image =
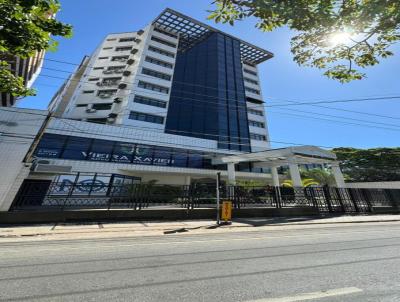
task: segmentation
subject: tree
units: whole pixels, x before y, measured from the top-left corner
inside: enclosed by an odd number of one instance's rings
[[[54,15],[60,10],[60,5],[58,0],[0,0],[0,92],[10,93],[15,96],[23,96],[32,95],[34,91],[25,87],[23,79],[14,75],[9,68],[9,61],[15,56],[26,58],[32,56],[37,52],[43,50],[55,50],[57,46],[57,42],[51,36],[58,36],[69,37],[72,33],[72,26],[55,20]]]
[[[341,164],[341,168],[346,178],[350,181],[360,182],[377,181],[400,181],[400,148],[379,148],[367,149],[345,148],[336,148],[332,150],[336,155]]]
[[[336,182],[334,177],[331,173],[324,169],[313,169],[311,170],[305,171],[301,171],[301,177],[307,179],[311,179],[318,183],[318,184],[324,186],[322,185],[335,186]]]
[[[210,13],[209,18],[219,22],[234,24],[234,22],[249,17],[255,17],[258,21],[256,27],[264,31],[271,31],[277,28],[286,26],[296,33],[291,42],[291,49],[294,61],[300,65],[314,67],[325,70],[324,75],[343,83],[362,79],[367,75],[361,70],[366,67],[378,64],[379,60],[393,55],[390,47],[400,40],[400,0],[290,0],[286,1],[266,0],[216,0],[216,9]]]

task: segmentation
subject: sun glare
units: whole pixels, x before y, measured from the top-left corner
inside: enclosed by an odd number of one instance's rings
[[[343,44],[348,44],[351,40],[351,34],[347,32],[339,32],[332,34],[329,40],[332,45],[335,46]]]

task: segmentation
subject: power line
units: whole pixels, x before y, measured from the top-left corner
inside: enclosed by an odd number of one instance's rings
[[[205,101],[202,100],[183,97],[178,96],[174,96],[173,98],[180,99],[185,100],[183,101],[190,100],[194,101],[198,103],[202,103],[211,104],[211,106],[220,107],[224,107],[225,110],[231,111],[235,111],[240,108],[246,109],[251,108],[261,107],[264,108],[263,106],[259,106],[255,105],[255,106],[248,107],[245,105],[232,104],[232,105],[228,107],[234,107],[232,108],[226,108],[226,104],[221,104],[213,102]],[[397,125],[384,123],[380,122],[374,122],[357,119],[359,121],[365,122],[371,124],[375,123],[376,124],[386,125],[391,126],[398,127]],[[332,115],[331,115],[329,116],[345,119],[355,120],[356,119],[336,116]],[[94,85],[93,83],[87,82],[85,81],[69,79],[72,81],[87,83]],[[196,106],[200,108],[204,108],[204,106],[190,104],[190,106]],[[135,92],[134,93],[130,93],[123,95],[125,96],[134,95],[137,93]],[[160,95],[160,93],[146,92],[149,94],[155,94]],[[370,125],[358,124],[357,125],[360,126],[365,126],[370,127]],[[388,130],[388,129],[393,130],[393,129],[381,127],[377,127],[375,128],[380,128]],[[54,78],[58,78],[60,77],[56,77],[47,75],[42,75],[45,76]],[[164,112],[160,112],[152,113],[157,114],[163,114],[166,112],[162,111]],[[266,105],[266,107],[276,107],[274,106],[270,106]],[[338,121],[336,122],[338,123],[342,123],[344,122]],[[400,99],[400,95],[399,97],[395,97]],[[367,100],[371,100],[373,98],[371,98]],[[315,114],[312,112],[308,112],[313,114]],[[357,124],[353,123],[353,126]],[[161,95],[165,96],[165,94]],[[298,104],[294,104],[292,105],[296,105]],[[190,94],[192,93],[187,93]],[[349,124],[351,123],[346,123]]]

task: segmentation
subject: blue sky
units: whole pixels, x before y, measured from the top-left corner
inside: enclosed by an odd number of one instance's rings
[[[46,59],[58,60],[79,63],[84,55],[89,55],[108,33],[139,30],[149,23],[167,6],[233,35],[273,52],[275,57],[259,66],[265,102],[270,105],[283,104],[286,100],[307,102],[324,100],[334,100],[381,96],[400,96],[400,45],[393,48],[397,56],[385,60],[379,65],[367,70],[368,78],[362,81],[353,82],[349,84],[342,84],[324,77],[320,70],[302,67],[294,63],[290,51],[290,38],[292,34],[288,29],[280,29],[270,33],[263,33],[254,27],[255,21],[251,19],[237,23],[233,26],[218,24],[206,20],[208,9],[212,9],[211,0],[133,0],[61,0],[62,10],[56,18],[74,25],[74,36],[70,39],[59,39],[58,52],[46,54]],[[384,146],[391,147],[400,145],[400,99],[388,100],[324,104],[324,106],[389,116],[393,118],[379,117],[309,106],[296,106],[267,108],[269,129],[272,141],[319,145],[328,147],[349,146],[362,148]],[[45,109],[51,98],[64,80],[50,77],[66,78],[69,73],[49,70],[49,68],[73,72],[74,65],[61,64],[46,60],[41,74],[34,86],[38,91],[37,96],[26,98],[20,101],[19,107]],[[287,145],[273,142],[273,147],[282,147]],[[367,124],[367,127],[343,123]],[[337,117],[351,118],[364,121],[341,119]],[[320,120],[320,118],[336,121]],[[321,114],[338,116],[324,116]]]

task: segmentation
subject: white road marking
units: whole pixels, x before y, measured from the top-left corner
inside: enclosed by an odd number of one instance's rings
[[[263,299],[248,301],[246,302],[292,302],[310,300],[315,299],[319,299],[336,296],[342,295],[346,295],[356,293],[362,292],[362,290],[358,288],[354,287],[347,287],[349,288],[344,288],[334,289],[323,291],[307,293],[303,293],[295,296],[284,297],[278,298],[271,298]]]

